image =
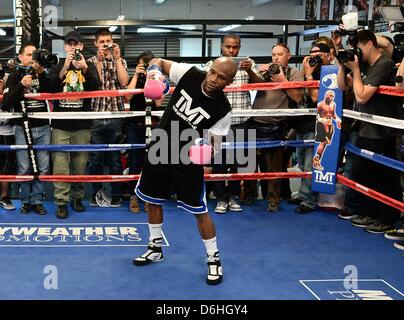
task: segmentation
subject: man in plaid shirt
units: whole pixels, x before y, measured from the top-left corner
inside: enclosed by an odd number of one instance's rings
[[[224,214],[228,209],[232,211],[243,211],[236,198],[240,195],[240,181],[228,181],[226,186],[226,181],[214,181],[212,184],[214,194],[217,199],[217,205],[214,212]],[[262,81],[260,77],[258,69],[252,59],[247,58],[238,64],[238,69],[232,85],[238,85]],[[233,110],[251,110],[251,99],[249,91],[235,92],[226,93],[226,96],[230,103]],[[237,57],[241,46],[241,40],[239,36],[235,34],[228,34],[223,37],[221,45],[222,55],[229,57]],[[231,161],[226,161],[226,152],[223,152],[222,164],[212,163],[212,173],[236,173],[238,165],[234,159],[228,159]],[[232,117],[232,122],[230,134],[235,133],[235,130],[245,128],[244,124],[248,117]],[[213,60],[207,63],[205,67],[207,71],[212,67]],[[226,164],[228,162],[235,164]]]
[[[89,61],[93,62],[97,67],[101,82],[100,90],[111,90],[122,89],[128,84],[129,78],[126,61],[121,57],[121,53],[118,44],[112,42],[112,33],[106,28],[102,28],[95,33],[95,45],[97,48],[97,55],[90,58]],[[93,121],[93,125],[91,131],[91,144],[119,144],[122,138],[121,119],[98,119]],[[89,173],[95,175],[103,173],[104,157],[108,157],[108,161],[111,175],[121,175],[123,170],[119,150],[112,152],[92,152],[89,167]],[[120,183],[111,183],[111,201],[109,202],[104,195],[102,183],[93,183],[93,191],[89,206],[104,206],[119,207],[121,204],[121,196],[122,192]],[[92,107],[94,111],[120,111],[124,110],[124,106],[123,97],[103,97],[92,99]]]

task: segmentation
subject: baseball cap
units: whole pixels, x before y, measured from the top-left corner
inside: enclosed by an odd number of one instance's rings
[[[72,40],[78,42],[82,42],[81,35],[76,31],[71,31],[67,33],[64,38],[64,42],[67,42]]]
[[[316,47],[319,49],[311,49],[310,52],[311,53],[321,52],[326,53],[330,53],[330,47],[327,45],[323,43],[317,43],[312,46],[312,48]]]

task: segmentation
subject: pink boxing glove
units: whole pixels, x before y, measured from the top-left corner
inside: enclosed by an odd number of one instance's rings
[[[162,98],[160,97],[169,91],[169,84],[167,80],[162,73],[161,68],[157,65],[153,64],[148,67],[147,70],[146,80],[144,88],[144,96],[153,100]]]
[[[205,139],[196,139],[195,141],[195,145],[191,146],[189,153],[189,157],[192,163],[199,165],[203,165],[210,164],[211,162],[212,157],[213,153],[213,149],[212,145],[208,143],[209,142]]]

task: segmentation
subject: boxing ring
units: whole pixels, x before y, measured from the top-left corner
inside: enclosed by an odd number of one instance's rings
[[[131,262],[132,258],[143,252],[148,242],[147,216],[143,214],[131,214],[124,203],[121,208],[93,208],[85,200],[86,211],[82,213],[72,211],[67,220],[58,220],[54,214],[55,205],[48,200],[44,203],[49,213],[43,216],[19,214],[15,211],[2,211],[0,218],[0,266],[3,271],[0,277],[0,299],[55,299],[206,300],[308,300],[359,299],[363,290],[377,299],[404,300],[404,275],[402,271],[403,256],[381,235],[374,235],[358,230],[337,217],[336,213],[318,209],[309,215],[295,215],[293,206],[283,201],[281,211],[275,215],[265,212],[266,202],[262,199],[249,206],[243,206],[243,212],[223,215],[213,214],[215,202],[208,200],[208,206],[217,227],[222,260],[225,267],[225,280],[220,286],[212,288],[204,284],[205,266],[200,263],[203,251],[193,218],[177,209],[175,202],[169,200],[165,206],[164,237],[163,244],[167,259],[162,263],[143,268],[135,268]],[[139,175],[82,175],[78,176],[34,175],[20,176],[0,176],[0,180],[14,182],[38,179],[49,182],[59,181],[80,182],[120,182],[137,180]],[[205,180],[243,180],[297,178],[311,177],[311,172],[274,172],[269,173],[205,174]],[[56,119],[99,118],[119,118],[145,115],[145,112],[117,112],[37,113],[28,115],[34,118]],[[146,145],[33,145],[33,150],[64,151],[112,151],[142,148]],[[49,100],[65,98],[86,98],[98,96],[119,96],[142,93],[139,89],[113,91],[27,95],[26,98]],[[338,182],[404,212],[404,204],[337,174]],[[231,91],[318,87],[318,81],[307,82],[251,84],[225,89]],[[234,111],[234,116],[285,116],[316,115],[313,109],[281,110]],[[313,141],[257,141],[229,147],[264,148],[283,146],[311,146]],[[344,116],[404,129],[404,122],[396,119],[382,119],[376,116],[344,110]],[[347,144],[348,151],[402,171],[404,166],[401,162],[362,150]],[[388,87],[379,87],[379,93],[404,96],[404,90]],[[57,270],[57,288],[47,287],[50,270]],[[1,146],[0,151],[28,149],[21,146]],[[21,115],[2,113],[0,117],[11,119]],[[195,254],[194,249],[200,248],[201,255]],[[163,112],[153,112],[154,116]],[[347,287],[347,278],[351,286]]]

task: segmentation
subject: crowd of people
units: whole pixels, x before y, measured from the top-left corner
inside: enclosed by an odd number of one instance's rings
[[[0,120],[0,144],[11,145],[28,145],[28,150],[0,152],[1,174],[39,175],[52,173],[58,175],[102,174],[106,165],[111,175],[122,175],[123,169],[120,152],[64,152],[32,151],[31,145],[46,144],[118,144],[125,140],[130,144],[145,143],[145,116],[123,119],[65,120],[28,119],[27,112],[49,111],[46,101],[24,99],[24,93],[67,92],[144,88],[147,84],[149,75],[153,73],[152,81],[158,81],[165,73],[177,86],[162,119],[152,117],[153,127],[159,127],[174,135],[170,126],[174,120],[186,122],[180,133],[188,126],[198,131],[203,138],[212,139],[216,147],[231,131],[255,129],[257,140],[315,140],[320,143],[313,157],[313,147],[292,149],[288,147],[260,148],[256,150],[255,172],[284,172],[291,164],[291,154],[295,152],[299,169],[304,172],[322,168],[322,156],[334,133],[333,118],[341,132],[341,143],[350,142],[360,148],[395,159],[397,155],[397,142],[402,133],[390,127],[335,117],[334,91],[327,92],[324,101],[319,101],[319,88],[260,90],[253,101],[248,91],[223,93],[225,86],[252,83],[320,80],[320,66],[334,64],[338,66],[338,87],[344,91],[343,108],[398,119],[402,118],[403,100],[397,97],[378,93],[377,88],[382,85],[403,87],[403,83],[396,83],[395,76],[404,75],[404,62],[392,60],[398,50],[389,38],[377,36],[370,30],[358,30],[350,46],[355,52],[352,59],[344,60],[338,58],[339,51],[344,50],[341,33],[332,33],[331,37],[320,37],[313,42],[309,53],[302,61],[300,70],[289,65],[291,53],[287,43],[276,43],[271,49],[272,61],[259,66],[248,57],[237,60],[241,46],[241,38],[235,34],[227,34],[221,41],[222,57],[208,62],[203,71],[189,65],[156,58],[151,51],[144,52],[137,57],[134,75],[130,78],[127,63],[108,29],[100,29],[95,35],[96,55],[87,59],[83,55],[83,41],[78,31],[71,31],[63,37],[66,56],[56,66],[45,68],[32,58],[36,47],[31,43],[23,44],[18,54],[19,66],[0,82],[0,94],[4,94],[3,111],[22,112],[23,117],[15,120]],[[141,199],[145,204],[144,208],[149,214],[150,240],[148,251],[134,260],[134,264],[143,265],[162,260],[163,256],[161,249],[162,201],[175,195],[180,206],[196,215],[199,230],[207,250],[209,271],[207,282],[212,285],[221,282],[222,274],[213,222],[207,214],[206,195],[212,192],[217,202],[214,212],[224,214],[228,211],[240,212],[258,198],[259,190],[267,203],[267,211],[274,213],[282,209],[282,200],[296,206],[295,213],[307,214],[316,210],[318,195],[311,191],[311,178],[302,179],[297,195],[292,197],[289,184],[278,179],[255,181],[218,181],[207,183],[207,192],[201,183],[203,172],[222,173],[237,173],[241,163],[228,160],[229,153],[220,153],[221,161],[206,165],[156,166],[142,149],[129,151],[129,174],[143,173],[136,187],[134,182],[130,184],[131,194],[129,210],[136,213],[141,211]],[[400,223],[400,211],[348,188],[345,193],[344,209],[338,214],[340,218],[349,219],[353,225],[374,233],[385,233],[386,238],[397,240],[396,247],[404,250],[404,230]],[[393,169],[347,152],[342,149],[338,169],[348,178],[402,202],[401,176]],[[53,102],[53,110],[62,112],[83,111],[123,111],[125,99],[129,102],[131,111],[144,111],[146,107],[146,94],[125,97],[104,97],[89,99],[66,99]],[[54,197],[57,218],[68,218],[68,203],[77,212],[85,211],[83,183],[54,182]],[[43,203],[45,190],[43,181],[20,182],[20,213],[26,214],[32,211],[40,215],[47,214]],[[284,109],[290,108],[317,108],[320,120],[310,115],[290,118],[279,116],[230,117],[229,110]],[[114,182],[110,186],[111,196],[107,196],[106,189],[101,183],[93,183],[89,206],[118,207],[122,205],[122,183]],[[0,206],[8,210],[16,209],[8,194],[9,183],[1,182]],[[184,101],[191,103],[200,102],[203,107],[197,120]],[[159,98],[152,99],[153,111],[163,106],[164,95],[160,93]],[[205,137],[201,129],[209,129],[210,135]]]

